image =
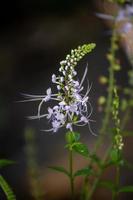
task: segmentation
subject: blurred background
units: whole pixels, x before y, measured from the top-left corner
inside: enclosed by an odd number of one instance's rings
[[[4,1],[0,9],[0,158],[5,158],[15,160],[17,164],[2,169],[1,172],[13,189],[18,200],[33,200],[36,186],[42,193],[42,199],[52,199],[50,200],[69,199],[70,192],[67,179],[62,175],[51,172],[47,167],[51,165],[67,165],[67,153],[64,147],[65,142],[64,137],[64,129],[55,134],[42,132],[41,129],[45,129],[47,125],[47,121],[28,121],[26,117],[37,113],[37,103],[17,103],[16,101],[23,100],[20,93],[39,94],[44,94],[46,90],[51,84],[51,77],[53,73],[58,74],[59,62],[69,53],[70,49],[75,48],[79,45],[86,43],[95,42],[97,45],[96,49],[89,55],[84,58],[79,64],[77,68],[80,79],[88,62],[88,79],[93,85],[90,95],[90,99],[94,109],[93,117],[97,122],[92,125],[92,129],[97,133],[100,126],[101,118],[97,104],[97,100],[100,95],[106,93],[105,87],[101,86],[98,81],[100,75],[107,75],[107,71],[108,63],[106,59],[106,55],[108,51],[110,42],[110,35],[107,34],[108,28],[102,20],[98,19],[95,15],[97,6],[95,1],[87,0],[20,0],[16,2],[15,0],[8,2]],[[120,51],[121,62],[124,66],[120,75],[118,74],[119,81],[124,85],[127,83],[127,78],[125,75],[126,70],[130,69],[130,65],[122,48]],[[79,132],[82,132],[82,140],[86,142],[91,149],[96,138],[90,134],[87,128],[84,128]],[[133,184],[133,173],[123,171],[123,184]],[[93,199],[105,199],[110,197],[110,192],[106,193],[99,190]],[[85,165],[85,161],[78,157],[75,158],[76,168],[79,168]],[[132,151],[127,149],[127,157],[132,161]],[[77,190],[80,187],[82,180],[78,179],[76,184]],[[5,200],[4,194],[0,190],[0,200]],[[132,147],[132,141],[127,139],[128,146]],[[131,195],[128,197],[123,195],[122,199],[132,199]],[[107,172],[106,176],[110,176],[110,172]],[[44,105],[44,110],[47,108]]]

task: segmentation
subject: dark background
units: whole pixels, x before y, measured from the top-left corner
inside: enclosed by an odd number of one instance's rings
[[[48,191],[47,196],[50,198],[49,194],[55,186],[52,182],[56,184],[57,180],[53,180],[46,168],[49,165],[60,161],[65,164],[66,152],[63,147],[65,143],[64,138],[64,129],[55,134],[47,134],[40,131],[47,125],[45,121],[28,121],[25,116],[36,114],[37,110],[37,104],[31,103],[17,103],[15,102],[22,99],[21,92],[35,94],[44,94],[46,90],[51,84],[51,77],[53,73],[58,74],[59,62],[69,53],[70,49],[75,48],[81,44],[95,42],[97,45],[96,49],[89,55],[84,58],[79,64],[77,69],[81,78],[87,62],[89,67],[88,74],[88,79],[94,84],[90,95],[90,99],[93,104],[94,110],[93,118],[96,119],[96,124],[92,125],[93,130],[97,133],[100,125],[101,115],[98,111],[97,106],[97,99],[102,93],[106,93],[105,88],[99,85],[98,79],[101,74],[106,75],[108,63],[105,58],[109,47],[109,35],[106,33],[107,29],[101,20],[95,18],[95,9],[94,2],[89,0],[39,0],[20,0],[18,1],[5,1],[1,3],[0,10],[0,158],[5,158],[17,161],[17,164],[6,168],[1,172],[13,188],[18,200],[28,200],[33,199],[30,193],[29,181],[27,173],[27,166],[25,132],[28,127],[32,127],[35,131],[36,144],[38,149],[37,158],[38,163],[45,180],[43,180],[45,188]],[[120,55],[125,66],[122,73],[117,77],[122,84],[126,84],[126,80],[125,71],[130,67],[122,50]],[[86,127],[80,130],[84,133],[83,138],[91,147],[95,138],[88,131]],[[131,178],[124,178],[124,183],[130,183],[133,176],[130,175]],[[58,192],[50,199],[60,199]],[[0,199],[4,200],[5,198],[1,190]],[[67,196],[69,192],[64,191],[63,197]],[[61,184],[56,188],[60,191]],[[129,159],[132,155],[128,154]],[[48,174],[46,177],[45,169]],[[65,180],[62,184],[66,185]]]

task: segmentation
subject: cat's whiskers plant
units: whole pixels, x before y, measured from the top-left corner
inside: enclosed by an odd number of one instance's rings
[[[73,131],[74,126],[83,126],[88,125],[90,132],[95,135],[90,126],[90,122],[94,122],[90,118],[93,110],[88,96],[92,86],[88,84],[87,90],[84,94],[84,88],[83,84],[85,80],[87,74],[88,68],[86,67],[81,81],[74,79],[77,75],[75,68],[77,64],[83,57],[94,49],[95,45],[94,43],[90,43],[92,44],[87,44],[80,46],[76,49],[72,50],[70,54],[66,56],[66,59],[60,62],[59,75],[52,74],[52,83],[56,84],[57,93],[53,94],[51,88],[47,88],[46,95],[33,95],[23,94],[27,99],[21,102],[40,101],[37,114],[38,115],[29,117],[29,119],[40,119],[45,117],[51,122],[52,128],[44,131],[57,132],[61,127],[65,127],[68,131],[66,134],[66,143],[67,141],[66,147],[69,152],[69,171],[68,171],[62,167],[56,167],[58,166],[49,167],[57,171],[62,172],[68,176],[70,180],[71,190],[71,195],[73,200],[74,196],[74,181],[75,177],[83,175],[90,173],[90,169],[88,168],[82,169],[74,173],[73,170],[73,151],[74,151],[88,158],[88,153],[89,155],[88,149],[85,145],[79,142],[80,134]],[[41,114],[41,109],[44,102],[47,102],[51,100],[58,102],[52,107],[48,107],[48,113],[44,114]]]
[[[100,101],[105,105],[103,118],[99,132],[98,138],[92,151],[89,151],[87,146],[80,142],[80,133],[74,132],[75,126],[88,126],[91,133],[95,135],[91,128],[90,123],[94,121],[90,118],[93,110],[90,102],[89,95],[92,85],[89,84],[85,93],[83,83],[87,77],[88,67],[87,65],[80,81],[77,77],[77,72],[75,68],[78,62],[95,47],[94,43],[84,45],[72,50],[70,54],[66,56],[65,60],[61,61],[58,75],[53,74],[51,80],[55,87],[56,85],[56,91],[54,94],[50,86],[46,91],[46,95],[35,95],[23,94],[26,99],[22,102],[35,101],[39,102],[38,106],[37,115],[28,117],[31,119],[40,119],[47,118],[51,125],[49,129],[43,130],[49,132],[56,132],[63,127],[67,129],[66,137],[66,143],[65,147],[69,153],[69,170],[61,166],[51,166],[50,168],[58,172],[64,173],[69,178],[71,191],[71,196],[74,200],[74,181],[77,176],[84,176],[84,183],[81,196],[82,200],[91,200],[96,189],[100,186],[110,189],[112,193],[112,199],[116,200],[120,192],[124,192],[133,191],[133,186],[128,186],[120,187],[120,167],[124,165],[125,162],[122,153],[124,144],[123,139],[123,132],[125,125],[129,118],[125,120],[120,120],[119,112],[121,103],[117,92],[115,73],[121,69],[120,63],[116,55],[119,48],[119,40],[121,35],[131,31],[133,27],[131,23],[132,7],[127,5],[125,8],[121,8],[116,16],[109,16],[102,14],[97,15],[100,17],[112,20],[113,26],[110,49],[107,58],[109,65],[108,71],[109,73],[108,77],[102,77],[101,82],[107,84],[107,97],[102,97]],[[73,161],[74,151],[88,159],[88,166],[75,172],[73,168]],[[111,166],[115,166],[116,172],[115,181],[102,181],[101,178],[104,171]],[[97,153],[108,137],[110,143],[101,159]],[[48,107],[46,113],[42,113],[42,108],[43,104],[52,101],[56,102],[53,107]],[[91,175],[92,179],[90,187],[88,187]],[[130,98],[131,106],[133,105],[131,93]],[[125,1],[116,0],[115,2],[121,3]],[[120,28],[119,26],[119,22],[124,22]],[[132,78],[130,81],[132,86]],[[132,90],[128,90],[130,94]],[[129,19],[129,22],[125,20]],[[95,170],[97,167],[97,173]]]
[[[52,128],[44,131],[50,131],[57,132],[59,128],[64,127],[69,130],[73,132],[73,126],[81,126],[88,125],[89,128],[91,133],[94,134],[90,126],[90,122],[94,120],[92,120],[90,118],[93,110],[88,96],[92,86],[88,84],[88,86],[87,90],[84,95],[83,88],[84,90],[83,84],[87,74],[88,68],[86,67],[82,78],[80,82],[77,80],[75,78],[77,74],[75,67],[76,66],[78,61],[80,60],[96,46],[93,43],[88,45],[79,46],[78,49],[71,50],[71,54],[66,56],[66,59],[60,62],[61,67],[60,65],[59,71],[60,75],[56,76],[54,73],[52,76],[52,82],[56,85],[57,91],[57,93],[53,94],[51,88],[47,88],[46,95],[32,95],[24,94],[24,96],[29,99],[23,101],[40,101],[38,108],[38,112],[36,116],[32,116],[28,118],[31,119],[38,119],[46,117],[51,122]],[[41,114],[41,108],[44,102],[47,102],[51,100],[54,100],[58,103],[52,107],[48,107],[48,113],[46,114]]]

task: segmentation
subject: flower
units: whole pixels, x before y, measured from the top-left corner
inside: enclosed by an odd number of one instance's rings
[[[130,32],[133,28],[132,17],[133,19],[133,5],[127,5],[129,4],[125,5],[125,7],[120,7],[120,8],[116,16],[114,16],[106,14],[100,13],[96,13],[96,16],[103,19],[108,20],[115,21],[115,22],[118,26],[116,27],[119,34],[120,33],[126,33]]]
[[[39,105],[38,106],[38,112],[36,116],[32,116],[28,118],[33,119],[38,119],[46,117],[51,123],[51,128],[44,131],[50,131],[57,132],[59,128],[64,127],[69,130],[73,132],[73,126],[81,126],[88,125],[89,129],[93,134],[93,132],[90,127],[90,122],[94,120],[92,120],[90,118],[93,110],[88,96],[92,86],[88,82],[88,87],[86,92],[84,95],[83,90],[83,86],[82,86],[86,77],[88,69],[88,66],[86,66],[83,76],[81,80],[75,79],[76,75],[77,77],[77,72],[75,71],[75,67],[80,59],[88,53],[95,47],[95,43],[91,43],[86,45],[80,46],[76,49],[72,50],[71,51],[70,55],[67,55],[65,60],[61,61],[60,63],[59,74],[58,76],[54,74],[52,76],[52,83],[56,84],[57,93],[53,94],[51,88],[46,89],[46,95],[32,95],[24,94],[24,97],[29,99],[24,100],[24,102],[31,101],[40,101]],[[54,100],[56,103],[53,108],[49,107],[48,108],[48,113],[44,114],[41,113],[41,109],[44,102],[51,101],[49,100]]]

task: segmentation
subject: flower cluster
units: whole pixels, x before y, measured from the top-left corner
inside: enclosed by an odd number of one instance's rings
[[[119,98],[118,96],[116,86],[114,89],[114,97],[113,102],[112,113],[115,124],[115,130],[114,128],[115,133],[114,140],[114,148],[120,151],[122,150],[124,145],[123,140],[123,139],[120,128],[120,124],[119,113]]]
[[[92,113],[92,108],[88,95],[90,91],[91,87],[88,82],[88,87],[86,92],[85,93],[85,94],[82,93],[84,88],[83,83],[86,77],[88,68],[86,67],[82,78],[80,82],[76,79],[75,78],[77,74],[75,70],[75,66],[76,66],[78,61],[80,60],[95,47],[95,43],[91,43],[86,45],[80,46],[76,49],[72,50],[71,51],[70,55],[67,55],[65,60],[61,61],[60,63],[59,74],[61,75],[56,76],[54,73],[52,76],[52,83],[56,84],[57,92],[58,93],[54,94],[53,95],[51,88],[47,88],[46,95],[32,95],[24,94],[24,95],[27,99],[23,101],[40,101],[38,108],[38,112],[36,116],[31,116],[30,119],[39,119],[45,117],[51,122],[52,128],[51,128],[45,131],[50,131],[57,132],[59,128],[64,127],[65,127],[71,131],[73,130],[73,125],[82,126],[88,124],[90,130],[93,134],[93,132],[90,127],[90,121],[94,121],[90,119],[90,117]],[[41,114],[41,109],[42,105],[44,102],[48,102],[50,100],[54,100],[58,103],[52,107],[48,107],[48,113],[46,114]]]
[[[115,24],[119,26],[117,28],[116,26],[118,33],[127,33],[131,30],[133,29],[133,25],[132,21],[133,15],[133,5],[128,5],[127,3],[123,9],[121,6],[116,16],[109,15],[107,14],[98,13],[95,15],[106,20],[110,20],[115,21]],[[120,23],[120,27],[119,25]]]

